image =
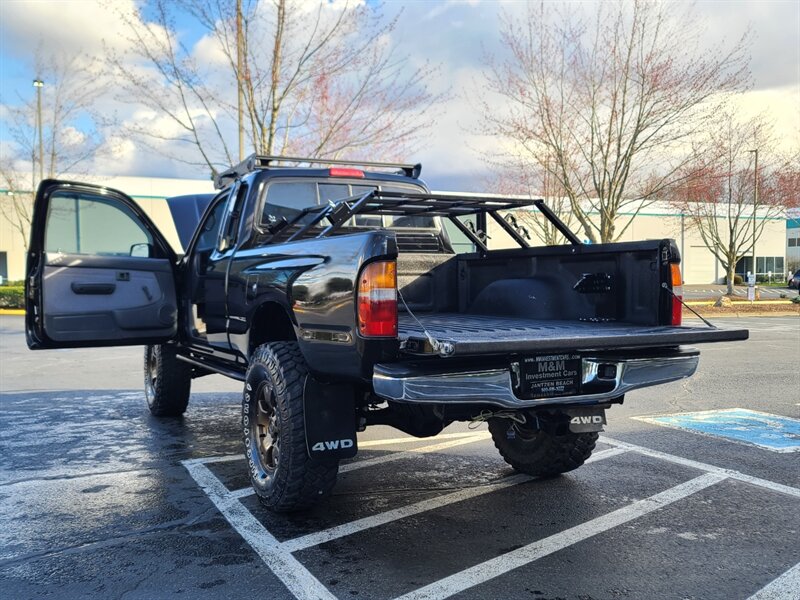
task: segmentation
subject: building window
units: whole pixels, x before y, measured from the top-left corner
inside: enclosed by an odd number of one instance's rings
[[[789,238],[788,241],[788,246],[791,247],[796,247],[800,238]]]
[[[770,272],[774,274],[783,273],[784,267],[784,257],[780,256],[776,257],[756,257],[756,275],[766,275]],[[751,270],[752,260],[751,255],[740,259],[736,264],[735,272],[744,276]]]

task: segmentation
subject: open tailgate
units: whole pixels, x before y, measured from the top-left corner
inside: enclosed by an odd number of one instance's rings
[[[453,349],[449,356],[460,356],[534,352],[558,350],[588,350],[668,347],[689,344],[744,340],[750,336],[747,329],[715,329],[705,326],[645,326],[612,322],[562,321],[441,313],[412,317],[406,313],[399,316],[399,337],[405,351],[412,354],[433,354],[428,336],[439,342],[449,342]]]

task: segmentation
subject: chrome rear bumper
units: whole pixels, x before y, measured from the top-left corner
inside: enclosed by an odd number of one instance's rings
[[[604,383],[607,389],[601,393],[589,393],[580,395],[529,399],[521,399],[515,395],[509,367],[484,370],[414,374],[395,369],[392,365],[376,365],[373,380],[374,391],[378,396],[398,402],[446,404],[488,404],[508,408],[523,408],[546,404],[592,404],[606,402],[633,390],[678,380],[691,376],[696,371],[699,360],[699,353],[691,348],[672,355],[660,357],[634,358],[613,358],[585,356],[582,360],[582,387],[589,387],[598,382]],[[616,377],[604,380],[600,378],[600,365],[616,365]]]

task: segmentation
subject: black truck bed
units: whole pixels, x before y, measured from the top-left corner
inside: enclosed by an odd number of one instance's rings
[[[420,323],[433,338],[439,341],[450,341],[454,346],[453,355],[468,355],[560,350],[588,350],[663,347],[709,342],[743,340],[748,338],[748,331],[741,329],[713,329],[706,326],[699,327],[645,326],[614,322],[609,323],[599,322],[567,321],[501,317],[452,313],[415,314],[416,319],[407,313],[400,313],[399,318],[399,338],[406,342],[406,351],[418,353],[431,352]]]

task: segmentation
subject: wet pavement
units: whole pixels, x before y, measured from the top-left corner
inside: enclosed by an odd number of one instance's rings
[[[21,318],[0,316],[0,598],[220,598],[528,598],[797,598],[800,556],[800,453],[774,451],[739,441],[663,426],[636,417],[736,408],[800,419],[800,318],[727,319],[722,326],[752,327],[750,341],[705,346],[698,374],[691,379],[629,394],[624,405],[608,411],[609,424],[590,464],[564,476],[542,481],[516,475],[499,457],[485,431],[455,424],[437,439],[413,440],[394,430],[377,426],[360,435],[360,455],[343,467],[332,499],[312,511],[292,516],[274,515],[263,509],[248,490],[244,462],[239,456],[239,383],[215,376],[195,380],[189,410],[182,420],[159,420],[148,415],[141,390],[141,348],[29,352],[24,346]]]

